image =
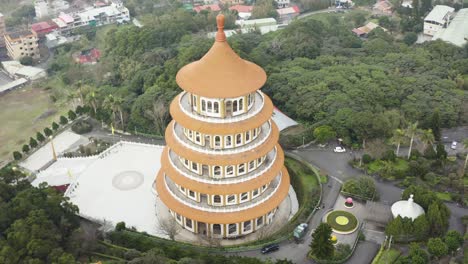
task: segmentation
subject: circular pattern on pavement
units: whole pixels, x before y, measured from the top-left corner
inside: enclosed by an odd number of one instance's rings
[[[325,219],[326,219],[326,223],[330,225],[334,232],[341,234],[348,234],[353,232],[357,229],[358,225],[358,221],[356,217],[351,213],[350,212],[342,211],[336,210],[338,211],[333,211],[328,214]]]
[[[139,172],[135,171],[125,171],[120,173],[113,177],[112,184],[114,187],[122,191],[126,191],[134,189],[138,187],[143,184],[144,180],[144,176]]]

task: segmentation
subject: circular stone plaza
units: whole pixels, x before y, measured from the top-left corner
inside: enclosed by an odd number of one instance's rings
[[[166,146],[126,142],[117,143],[99,155],[75,158],[64,158],[60,154],[77,148],[86,139],[68,132],[53,139],[54,144],[48,144],[23,162],[22,167],[37,174],[33,184],[37,186],[43,181],[66,190],[65,195],[80,208],[80,215],[91,220],[113,224],[123,221],[129,226],[156,236],[169,237],[162,229],[163,220],[175,221],[180,228],[177,240],[199,243],[202,237],[220,238],[223,245],[240,243],[257,239],[277,230],[289,220],[298,210],[297,199],[284,164],[284,154],[278,142],[279,130],[272,118],[283,128],[296,123],[275,109],[270,99],[260,91],[266,80],[266,74],[262,68],[239,57],[228,44],[223,30],[224,18],[221,14],[217,18],[218,30],[214,44],[204,57],[183,67],[177,74],[176,81],[183,90],[171,103],[170,112],[173,119],[166,128]],[[54,150],[59,154],[57,160],[52,160]]]

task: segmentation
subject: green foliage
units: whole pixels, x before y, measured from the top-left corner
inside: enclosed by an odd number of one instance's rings
[[[276,2],[272,0],[257,0],[254,5],[252,12],[252,18],[257,19],[264,18],[268,18],[273,17],[271,18],[276,18],[278,17],[278,13],[276,11]]]
[[[14,160],[20,160],[22,158],[22,154],[18,151],[14,151],[13,154]]]
[[[446,160],[447,158],[447,153],[445,149],[445,147],[442,143],[438,143],[440,144],[437,144],[436,148],[437,158],[442,161]]]
[[[75,120],[77,116],[75,112],[71,110],[69,110],[67,114],[68,115],[68,119],[73,121],[74,120]]]
[[[60,121],[59,119],[60,124],[64,125],[68,123],[68,119],[64,116],[60,116]]]
[[[42,133],[38,132],[36,134],[36,138],[39,142],[43,142],[45,139],[44,135]]]
[[[27,153],[31,150],[30,149],[29,145],[25,144],[22,146],[22,151],[23,153]]]
[[[364,164],[368,164],[373,161],[372,157],[368,154],[363,154],[362,159],[362,161]]]
[[[35,18],[35,9],[33,5],[18,5],[18,8],[13,11],[7,18],[5,21],[5,25],[8,27],[20,26],[22,24],[27,24],[33,22],[34,16]]]
[[[417,34],[413,32],[409,32],[405,34],[403,40],[404,43],[409,46],[413,45],[417,40]]]
[[[325,223],[321,223],[315,230],[312,236],[312,241],[310,245],[311,252],[316,258],[321,259],[330,259],[334,254],[334,248],[333,244],[331,240],[332,229],[329,225]]]
[[[20,58],[20,63],[23,65],[29,66],[33,64],[33,58],[29,56],[25,56]]]
[[[440,142],[441,140],[441,129],[442,123],[439,111],[437,108],[432,115],[431,118],[430,123],[430,127],[432,130],[434,137],[435,141]]]
[[[78,134],[83,134],[88,133],[91,131],[92,131],[93,126],[92,125],[88,120],[80,120],[76,122],[71,126],[72,131]]]
[[[357,218],[351,213],[344,211],[334,211],[327,215],[327,224],[334,230],[336,230],[342,232],[348,232],[353,230],[357,228],[358,222]],[[344,225],[341,224],[336,221],[337,217],[341,217],[339,216],[343,216],[348,219],[348,223]]]
[[[345,192],[350,194],[356,196],[361,199],[372,200],[376,194],[376,189],[374,180],[370,177],[366,176],[360,176],[359,178],[355,179],[351,179],[344,182],[342,190]]]
[[[441,238],[430,238],[427,244],[427,246],[429,253],[433,256],[437,258],[448,254],[448,250],[447,245],[443,242]]]
[[[47,127],[43,130],[46,137],[48,137],[52,135],[53,133],[51,129]]]
[[[451,230],[447,232],[444,238],[444,241],[447,246],[449,254],[450,253],[452,253],[456,251],[459,247],[463,245],[463,240],[464,242],[463,236],[458,232],[454,230]]]
[[[36,148],[38,146],[38,142],[32,137],[30,137],[29,144],[31,148],[32,149]]]
[[[333,129],[332,127],[325,125],[321,126],[320,126],[314,129],[313,134],[314,138],[320,143],[324,143],[336,137],[336,133]]]
[[[59,127],[59,125],[55,122],[53,122],[52,125],[52,129],[55,131],[57,131]]]
[[[116,225],[115,230],[117,231],[121,231],[125,229],[126,229],[126,225],[125,222],[118,222]]]

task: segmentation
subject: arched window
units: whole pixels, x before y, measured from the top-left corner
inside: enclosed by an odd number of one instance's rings
[[[242,97],[239,101],[239,111],[243,110],[243,103],[244,99]]]
[[[225,136],[225,147],[231,147],[232,145],[232,136],[228,135],[229,136]]]
[[[196,108],[197,104],[197,98],[194,94],[192,97],[192,103],[194,108]]]
[[[221,175],[221,167],[219,166],[214,166],[214,175],[217,176]]]
[[[238,168],[238,174],[244,174],[245,172],[245,164],[240,164]]]
[[[220,147],[221,145],[221,137],[219,136],[215,136],[214,139],[214,143],[215,147]]]
[[[206,111],[206,102],[203,98],[201,101],[202,111]]]
[[[221,202],[221,196],[219,195],[214,195],[213,200],[214,203],[220,204]]]
[[[250,131],[247,131],[246,134],[246,142],[249,142],[250,140]]]
[[[236,145],[238,145],[242,144],[242,134],[237,134],[236,137]]]
[[[233,112],[237,112],[238,110],[238,102],[239,101],[235,100],[233,102]]]
[[[207,106],[207,112],[212,112],[212,102],[210,101],[208,101]]]
[[[219,113],[219,103],[218,102],[214,102],[213,104],[214,108],[214,113]]]
[[[236,234],[237,232],[237,224],[229,224],[228,227],[228,232],[231,236],[231,234]]]
[[[226,167],[226,175],[229,176],[233,175],[234,174],[234,170],[232,165],[230,165]]]

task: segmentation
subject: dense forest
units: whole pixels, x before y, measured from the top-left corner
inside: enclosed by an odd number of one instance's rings
[[[432,113],[438,108],[442,127],[450,127],[468,122],[468,47],[461,48],[439,41],[410,45],[379,29],[373,31],[367,40],[362,41],[349,30],[356,24],[356,15],[352,13],[346,15],[332,14],[295,21],[284,29],[264,35],[253,33],[236,35],[228,39],[233,49],[243,57],[260,65],[267,71],[268,80],[263,89],[280,109],[292,117],[312,126],[329,125],[349,144],[379,137],[389,137],[396,128],[400,128],[411,122],[419,121],[419,127],[428,128]],[[213,30],[208,22],[215,17],[209,12],[195,14],[178,9],[154,18],[151,24],[142,28],[131,26],[114,27],[101,36],[87,33],[89,41],[80,44],[99,43],[104,50],[104,57],[92,71],[68,62],[69,52],[83,47],[78,45],[61,47],[49,71],[61,77],[65,84],[75,88],[92,114],[108,123],[117,122],[119,128],[161,135],[169,118],[166,110],[169,102],[180,90],[175,82],[175,75],[182,66],[200,58],[210,47],[213,41],[205,37],[205,32]],[[122,119],[113,120],[116,112],[122,113]]]

